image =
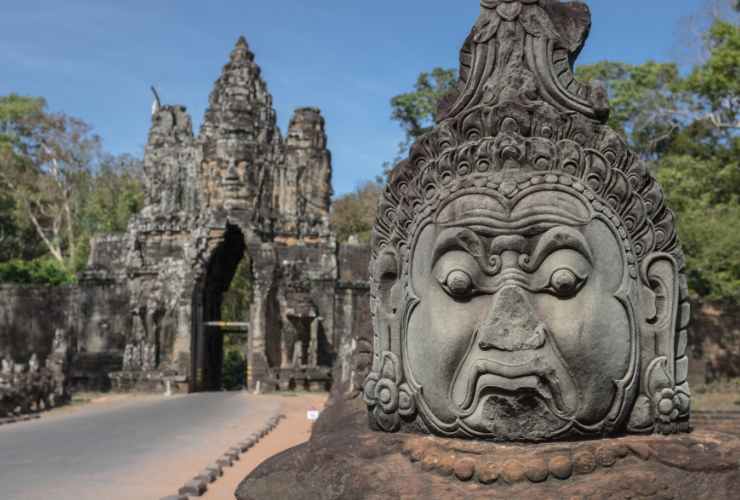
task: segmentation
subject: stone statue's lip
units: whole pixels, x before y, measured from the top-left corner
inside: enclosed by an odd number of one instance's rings
[[[572,412],[566,405],[555,369],[548,364],[540,355],[533,355],[523,362],[512,364],[489,358],[478,358],[470,366],[471,372],[466,385],[464,394],[457,394],[457,396],[463,396],[462,400],[453,397],[453,402],[462,412],[461,416],[468,416],[474,412],[481,393],[485,389],[500,389],[504,391],[533,390],[538,393],[546,400],[553,402],[560,415]]]

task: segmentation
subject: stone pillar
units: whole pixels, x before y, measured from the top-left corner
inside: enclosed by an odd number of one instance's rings
[[[312,320],[310,327],[310,339],[308,353],[308,365],[312,367],[318,366],[318,352],[319,346],[318,339],[319,327],[322,320],[322,317],[317,317]]]

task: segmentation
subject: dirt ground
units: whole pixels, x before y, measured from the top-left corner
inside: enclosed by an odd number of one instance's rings
[[[311,434],[312,422],[307,419],[307,410],[321,410],[328,399],[328,393],[298,393],[293,394],[261,396],[267,398],[274,398],[281,402],[281,413],[286,416],[275,429],[252,448],[240,456],[240,460],[230,467],[224,469],[224,475],[214,483],[209,484],[207,493],[200,498],[207,500],[226,500],[235,498],[234,493],[239,483],[254,469],[265,460],[274,455],[308,440]]]
[[[740,412],[740,379],[732,379],[723,381],[691,386],[692,398],[692,411],[698,411],[702,412],[713,411],[733,411]]]

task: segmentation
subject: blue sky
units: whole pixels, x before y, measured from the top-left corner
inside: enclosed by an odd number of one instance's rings
[[[12,92],[46,97],[51,109],[77,116],[92,124],[110,152],[141,154],[147,135],[152,98],[148,86],[155,83],[165,103],[187,105],[198,131],[210,90],[239,35],[245,34],[272,94],[282,132],[296,106],[319,106],[325,116],[334,163],[334,188],[337,195],[352,190],[358,182],[381,173],[383,162],[392,158],[404,133],[390,118],[390,97],[411,88],[418,74],[436,66],[457,67],[457,51],[478,14],[478,0],[76,0],[3,0],[0,21],[0,95]],[[593,14],[592,34],[578,63],[589,63],[607,59],[638,63],[651,59],[662,61],[681,58],[681,19],[699,12],[705,0],[588,0]]]

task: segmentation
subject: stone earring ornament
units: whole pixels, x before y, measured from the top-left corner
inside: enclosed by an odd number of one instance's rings
[[[546,441],[623,433],[679,432],[689,430],[690,394],[687,382],[686,333],[689,317],[683,255],[678,241],[673,213],[666,207],[660,186],[617,133],[607,125],[609,109],[603,85],[578,83],[571,68],[590,29],[590,14],[586,5],[545,0],[481,0],[481,14],[461,50],[459,84],[441,103],[435,128],[413,144],[408,158],[396,165],[379,203],[370,265],[374,343],[373,367],[365,383],[364,395],[372,427],[384,431],[408,430],[445,436],[500,441]]]

